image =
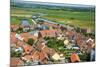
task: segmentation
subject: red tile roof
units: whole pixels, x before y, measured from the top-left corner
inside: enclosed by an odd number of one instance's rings
[[[24,63],[21,59],[13,57],[13,59],[12,57],[10,61],[11,61],[10,65],[11,63],[11,67],[15,67],[24,65]]]
[[[11,30],[12,28],[14,32],[15,31],[19,29],[19,25],[13,24],[11,26]]]
[[[42,61],[46,58],[46,52],[45,54],[42,50],[39,54],[39,60]]]
[[[42,50],[46,45],[40,44],[39,45],[38,43],[37,48]]]
[[[35,51],[32,55],[33,60],[39,60],[39,52],[37,51]]]
[[[22,59],[26,61],[27,60],[32,61],[33,59],[31,55],[25,55]]]
[[[27,42],[29,38],[32,38],[34,40],[38,38],[28,33],[23,33],[21,34],[20,34],[23,39],[24,37],[24,41]]]
[[[33,49],[33,47],[27,44],[28,45],[24,45],[22,46],[25,52],[25,54],[29,54]]]
[[[38,44],[37,47],[38,49],[42,49],[40,50],[47,54],[50,54],[50,48],[48,47],[44,44]]]
[[[71,58],[71,62],[80,62],[80,58],[79,57],[76,53],[72,53]]]
[[[25,42],[19,40],[17,43],[17,46],[22,46],[26,44]]]
[[[16,33],[15,32],[11,32],[10,37],[10,42],[13,43],[17,43],[18,41],[19,40],[15,37]]]
[[[68,31],[66,32],[67,36],[71,37],[75,34],[77,33],[73,31]]]
[[[61,33],[57,30],[43,30],[39,32],[40,37],[46,37],[44,36],[54,37],[58,34]]]
[[[27,54],[23,57],[24,59],[25,60],[29,60],[29,61],[33,60],[31,61],[39,60],[39,52],[35,49],[33,48],[32,52],[30,53],[32,54]]]
[[[21,35],[20,33],[21,37],[29,37],[31,35],[28,33],[21,33]]]
[[[50,48],[48,48],[47,46],[43,49],[41,50],[47,54],[50,54]]]

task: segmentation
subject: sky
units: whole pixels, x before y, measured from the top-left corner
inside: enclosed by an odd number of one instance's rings
[[[61,3],[65,3],[74,4],[78,4],[91,5],[95,5],[96,1],[95,3],[96,0],[23,0],[26,1],[35,1],[44,2],[48,2]]]

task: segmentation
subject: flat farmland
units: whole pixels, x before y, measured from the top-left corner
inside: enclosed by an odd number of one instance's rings
[[[94,29],[95,27],[95,12],[91,11],[92,10],[84,12],[82,11],[71,11],[57,10],[50,9],[52,10],[50,10],[38,8],[33,8],[35,9],[31,8],[33,9],[29,8],[23,8],[15,7],[11,7],[11,18],[12,16],[11,20],[11,24],[16,23],[14,24],[19,24],[20,23],[22,19],[26,18],[31,21],[30,22],[30,23],[33,22],[29,19],[31,19],[32,15],[41,14],[45,14],[45,15],[41,17],[44,18],[54,21],[58,23],[65,24],[69,24],[84,28],[85,26],[85,28],[89,28]]]

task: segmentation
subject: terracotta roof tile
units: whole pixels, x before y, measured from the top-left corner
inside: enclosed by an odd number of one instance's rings
[[[17,44],[17,46],[22,46],[26,44],[26,43],[22,41],[18,41]]]
[[[41,51],[40,53],[39,51],[39,60],[42,61],[47,58],[47,54],[45,52]]]
[[[33,47],[29,45],[24,45],[22,46],[25,52],[25,54],[29,54],[33,49]]]
[[[42,51],[48,54],[50,54],[50,48],[49,48],[46,46]]]
[[[43,37],[47,36],[52,37],[54,37],[61,32],[57,31],[58,30],[43,30],[39,32],[40,36]]]
[[[79,62],[80,60],[79,56],[75,53],[72,53],[71,58],[71,62]]]
[[[29,38],[32,38],[34,40],[38,38],[28,33],[23,33],[21,34],[20,34],[23,39],[24,37],[24,41],[27,42]]]
[[[42,49],[45,45],[41,44],[38,44],[37,47],[38,49]]]
[[[31,55],[26,55],[23,57],[21,58],[26,61],[27,60],[32,61],[33,59]]]
[[[35,51],[32,55],[33,60],[39,60],[39,52],[37,51]]]
[[[11,58],[11,64],[10,62],[11,66],[12,67],[16,67],[17,66],[24,65],[24,63],[21,59],[17,58],[13,58],[15,57]]]
[[[15,32],[11,32],[10,37],[10,42],[13,43],[17,43],[18,39],[15,37],[16,33]]]
[[[11,26],[11,30],[12,28],[14,32],[15,31],[19,29],[19,25],[14,24],[12,25]]]
[[[71,37],[75,34],[77,33],[73,31],[67,31],[66,34],[70,37]]]

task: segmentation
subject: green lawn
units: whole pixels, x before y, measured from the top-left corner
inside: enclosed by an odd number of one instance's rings
[[[27,17],[23,17],[11,16],[11,24],[20,24],[23,19],[27,19],[31,25],[31,22],[32,24],[31,18]]]

